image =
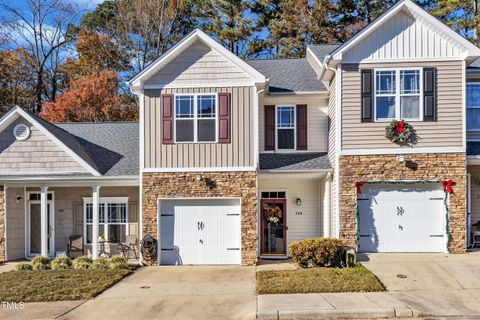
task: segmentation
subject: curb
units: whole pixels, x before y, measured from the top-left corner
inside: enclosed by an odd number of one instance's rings
[[[279,310],[259,311],[257,314],[257,320],[299,320],[334,319],[374,319],[397,318],[411,318],[415,315],[414,311],[408,308],[366,308],[364,309],[341,309],[323,310],[319,309],[307,310]]]

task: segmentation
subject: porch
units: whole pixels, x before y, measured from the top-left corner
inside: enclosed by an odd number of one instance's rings
[[[298,172],[294,173],[282,172],[262,172],[258,177],[259,210],[258,221],[258,250],[260,259],[284,259],[288,257],[288,247],[290,243],[307,238],[318,237],[330,237],[333,233],[330,211],[332,180],[332,174],[328,172]]]
[[[61,183],[50,181],[35,183],[31,181],[5,182],[4,187],[5,239],[5,260],[10,261],[33,258],[38,255],[53,257],[60,255],[67,254],[71,236],[75,236],[78,240],[69,256],[73,258],[80,255],[87,255],[93,258],[112,255],[121,253],[119,244],[128,240],[134,239],[135,250],[138,258],[139,250],[139,190],[136,182],[127,182],[122,185],[110,183],[90,183],[70,181]],[[134,253],[130,251],[129,258],[134,258]]]

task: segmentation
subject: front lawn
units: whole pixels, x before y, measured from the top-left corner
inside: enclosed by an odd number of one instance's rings
[[[68,270],[47,270],[25,271],[15,271],[0,273],[0,301],[17,302],[31,302],[90,299],[108,288],[132,272],[129,270],[99,270],[95,269],[85,270],[78,270],[70,269]]]
[[[304,293],[350,292],[368,292],[385,291],[385,288],[371,272],[361,265],[350,268],[314,268],[291,270],[276,270],[258,271],[256,274],[257,294],[281,294]]]

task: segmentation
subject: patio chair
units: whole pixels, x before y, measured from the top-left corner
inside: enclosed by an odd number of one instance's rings
[[[136,236],[134,235],[128,235],[127,237],[126,235],[125,241],[119,244],[119,249],[121,250],[123,257],[128,258],[128,255],[130,251],[133,251],[135,259],[137,259],[136,244]]]
[[[73,235],[69,237],[69,243],[67,243],[67,256],[71,258],[71,253],[78,252],[82,254],[80,255],[84,255],[84,249],[83,236],[81,235]]]

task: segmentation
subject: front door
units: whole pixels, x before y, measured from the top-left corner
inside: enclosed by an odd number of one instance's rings
[[[286,199],[261,199],[261,255],[286,255]]]
[[[41,203],[38,201],[29,201],[28,212],[28,255],[30,256],[41,255]],[[55,252],[54,245],[54,219],[51,200],[47,204],[48,238],[47,242],[48,254],[49,256],[53,256]]]

